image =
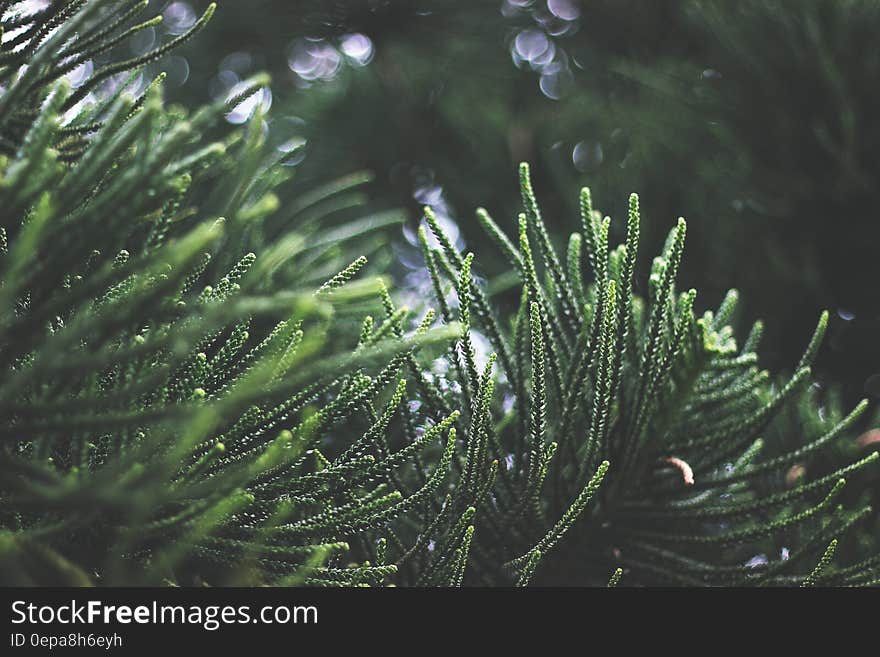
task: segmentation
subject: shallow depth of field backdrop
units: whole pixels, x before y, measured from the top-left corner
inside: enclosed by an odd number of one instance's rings
[[[741,322],[768,318],[761,358],[770,369],[790,367],[823,307],[832,311],[831,331],[816,366],[821,381],[842,385],[848,399],[880,396],[877,273],[880,126],[875,116],[879,101],[880,54],[872,43],[880,22],[880,4],[871,0],[651,0],[250,0],[223,2],[210,29],[159,67],[169,69],[169,99],[191,105],[222,95],[248,74],[265,69],[273,74],[267,125],[280,147],[296,149],[290,161],[303,181],[367,168],[376,176],[371,192],[376,203],[408,208],[412,223],[394,246],[401,278],[406,276],[420,205],[432,205],[470,247],[482,239],[472,211],[482,205],[507,222],[515,218],[517,193],[510,174],[518,161],[531,161],[548,222],[566,236],[578,216],[570,189],[589,184],[605,213],[621,217],[629,191],[641,193],[644,253],[657,252],[670,221],[680,214],[689,219],[689,233],[682,285],[698,285],[703,306],[715,306],[730,286],[742,292]],[[184,30],[209,2],[166,2],[164,30]],[[419,286],[419,264],[409,282]]]

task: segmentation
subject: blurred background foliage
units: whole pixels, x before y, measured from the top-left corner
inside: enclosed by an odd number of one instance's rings
[[[519,202],[511,173],[519,160],[531,161],[546,220],[563,236],[578,226],[571,187],[589,184],[600,209],[622,220],[629,191],[640,192],[643,217],[643,253],[654,253],[677,215],[687,216],[690,231],[681,282],[699,288],[698,307],[714,307],[730,286],[742,291],[743,325],[756,318],[768,319],[762,354],[769,369],[791,369],[822,308],[832,310],[832,326],[817,367],[821,380],[841,387],[845,398],[880,397],[876,255],[880,227],[876,212],[880,193],[879,50],[880,2],[873,0],[252,0],[222,2],[210,30],[160,64],[169,74],[170,99],[189,106],[231,93],[245,76],[264,69],[274,75],[271,89],[226,118],[236,124],[262,104],[270,143],[287,154],[299,185],[364,169],[374,174],[369,199],[378,207],[404,207],[410,219],[390,250],[396,273],[417,291],[419,265],[412,244],[422,205],[432,205],[461,245],[481,253],[482,275],[492,279],[505,269],[499,256],[493,268],[472,211],[484,205],[503,226],[512,229]],[[155,1],[167,19],[157,32],[186,30],[208,1]]]

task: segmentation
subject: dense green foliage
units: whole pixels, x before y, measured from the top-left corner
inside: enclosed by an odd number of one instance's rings
[[[66,74],[153,24],[134,22],[149,3],[129,0],[57,0],[28,15],[0,1],[4,38],[0,55],[0,558],[0,581],[13,584],[340,585],[680,584],[853,585],[876,583],[880,570],[877,556],[835,559],[870,509],[859,497],[844,499],[844,483],[875,467],[876,451],[816,476],[802,465],[851,435],[867,401],[844,417],[836,409],[821,416],[806,383],[829,318],[824,313],[791,378],[781,383],[757,365],[761,323],[739,342],[730,325],[739,296],[731,291],[715,312],[695,312],[696,291],[677,289],[687,225],[680,219],[652,264],[644,298],[637,293],[641,215],[637,196],[630,196],[623,243],[615,247],[613,222],[594,209],[588,188],[579,197],[581,224],[560,255],[540,211],[526,164],[519,169],[523,208],[514,240],[481,208],[477,220],[508,262],[519,306],[509,314],[476,273],[478,257],[461,253],[429,207],[418,237],[436,309],[398,307],[382,279],[357,279],[378,245],[371,234],[396,222],[392,214],[351,218],[363,209],[356,174],[309,191],[297,190],[286,152],[269,150],[259,108],[244,129],[226,129],[221,119],[269,84],[265,75],[247,81],[228,97],[192,112],[164,105],[162,78],[138,86],[137,72],[204,27],[215,7],[174,40],[132,60],[110,60],[72,86]]]
[[[372,381],[363,373],[346,378],[347,369],[379,363],[436,335],[387,336],[387,326],[363,337],[356,353],[348,353],[334,332],[375,284],[341,288],[364,264],[362,257],[340,271],[339,245],[382,223],[364,220],[316,234],[322,204],[338,202],[353,179],[316,191],[288,207],[288,219],[312,228],[309,239],[290,231],[269,242],[266,216],[278,207],[273,190],[288,173],[262,154],[259,116],[246,134],[233,133],[222,143],[205,141],[202,134],[265,81],[257,79],[236,97],[188,116],[163,110],[159,80],[136,99],[121,86],[101,103],[61,118],[83,93],[55,80],[82,51],[113,41],[140,2],[56,3],[35,19],[23,60],[30,64],[23,75],[11,56],[1,75],[0,122],[11,147],[2,162],[2,319],[0,325],[2,436],[2,579],[18,583],[225,583],[377,581],[390,571],[387,565],[350,571],[320,566],[326,558],[346,549],[342,539],[354,529],[376,525],[395,514],[396,494],[378,481],[410,451],[376,459],[363,455],[341,468],[327,468],[314,443],[348,416],[354,403],[367,403],[387,381],[387,366]],[[39,25],[62,24],[48,40]]]
[[[470,409],[462,422],[466,448],[462,479],[451,501],[475,509],[474,581],[504,582],[513,577],[524,583],[546,566],[549,581],[599,584],[618,563],[626,567],[631,582],[686,584],[799,583],[814,565],[810,557],[871,512],[870,506],[847,511],[835,501],[847,477],[877,460],[876,452],[822,477],[801,481],[788,476],[791,467],[845,435],[868,406],[865,400],[844,418],[813,422],[821,431],[789,450],[771,440],[780,411],[801,396],[828,320],[824,314],[791,379],[776,387],[756,364],[762,325],[758,322],[745,340],[738,344],[729,325],[739,295],[732,290],[715,312],[694,315],[695,290],[677,291],[675,284],[684,246],[685,222],[680,219],[653,265],[646,301],[633,294],[633,282],[640,224],[638,197],[630,196],[625,244],[609,247],[610,219],[593,210],[589,188],[580,193],[582,229],[572,235],[564,259],[554,251],[533,193],[527,165],[520,166],[524,211],[519,217],[518,239],[511,242],[483,209],[477,217],[522,279],[522,302],[509,334],[499,327],[485,293],[471,276],[472,255],[460,255],[427,209],[427,223],[440,248],[429,247],[424,231],[421,238],[444,318],[460,320],[464,328],[453,359],[462,400],[449,406]],[[500,387],[510,403],[494,398],[493,355],[480,374],[468,329],[473,325],[487,335],[500,365]],[[863,583],[876,578],[876,558],[850,570],[825,569],[811,576],[810,582]],[[453,315],[445,302],[444,276],[455,286],[460,309]],[[751,555],[776,552],[780,556],[748,564]],[[563,558],[560,564],[546,554],[559,542]],[[802,430],[783,416],[782,433]],[[492,491],[478,495],[485,482],[497,480]],[[566,556],[565,532],[573,533]]]

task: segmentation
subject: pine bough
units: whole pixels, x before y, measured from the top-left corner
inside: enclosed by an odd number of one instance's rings
[[[836,539],[871,512],[870,508],[845,509],[837,500],[848,476],[878,460],[877,452],[819,478],[803,483],[786,476],[792,467],[845,435],[869,405],[864,400],[851,413],[792,451],[766,450],[762,437],[786,406],[797,404],[829,319],[825,312],[792,377],[778,388],[756,364],[761,323],[738,345],[729,323],[737,304],[737,292],[731,291],[716,312],[694,314],[695,290],[678,291],[675,285],[687,228],[682,218],[670,233],[662,254],[653,260],[646,301],[633,294],[640,216],[637,195],[630,196],[625,242],[614,249],[608,244],[611,220],[594,210],[589,188],[580,193],[581,230],[571,236],[564,258],[554,250],[531,186],[528,165],[519,167],[523,206],[516,238],[511,241],[483,208],[476,216],[521,280],[521,303],[508,332],[499,321],[488,296],[472,275],[473,255],[460,253],[427,207],[420,242],[444,319],[459,321],[463,330],[448,358],[455,394],[439,390],[422,400],[422,408],[461,408],[459,478],[422,537],[444,526],[455,535],[466,516],[473,533],[465,582],[525,585],[543,569],[549,580],[599,584],[603,581],[677,585],[853,585],[877,582],[879,561],[876,557],[843,568],[831,566]],[[480,371],[470,331],[476,327],[487,337],[494,351]],[[428,572],[461,559],[449,550],[414,569]],[[775,551],[780,557],[751,559]]]
[[[448,454],[422,495],[404,499],[389,481],[389,473],[407,462],[419,444],[394,452],[367,449],[384,444],[387,413],[369,416],[367,424],[342,427],[354,412],[366,409],[417,345],[448,338],[449,329],[393,333],[387,323],[365,331],[350,353],[334,340],[360,302],[378,291],[378,282],[348,283],[366,263],[362,257],[340,270],[340,246],[383,222],[354,222],[314,236],[286,233],[267,239],[279,201],[273,190],[289,177],[276,155],[265,157],[259,114],[246,131],[212,143],[204,135],[219,128],[223,115],[267,82],[255,78],[236,96],[187,116],[163,108],[159,78],[138,98],[125,91],[139,68],[200,29],[213,11],[213,5],[189,33],[139,59],[106,66],[74,90],[63,77],[73,66],[109,49],[153,20],[127,27],[148,2],[54,2],[32,16],[15,13],[15,3],[1,2],[3,32],[19,34],[3,41],[0,56],[0,216],[0,579],[14,584],[283,584],[346,585],[383,582],[396,568],[381,557],[353,565],[339,557],[364,530],[380,527],[426,496],[450,459]],[[342,196],[359,180],[349,178],[297,199],[291,221],[316,223],[324,207],[348,203]],[[321,438],[333,432],[361,436],[343,457],[329,462],[318,449]],[[87,91],[124,76],[94,104],[80,104]],[[426,431],[423,443],[446,430],[448,421]],[[323,272],[329,280],[312,288],[310,281]]]

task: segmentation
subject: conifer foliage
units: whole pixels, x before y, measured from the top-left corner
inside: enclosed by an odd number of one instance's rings
[[[863,401],[850,414],[788,452],[763,440],[782,409],[797,403],[809,378],[810,366],[824,334],[828,316],[824,313],[791,378],[777,386],[758,366],[756,350],[761,333],[760,321],[742,343],[736,340],[730,325],[738,295],[732,290],[715,312],[694,313],[696,291],[676,289],[676,276],[683,253],[687,223],[681,218],[653,263],[645,300],[633,293],[640,217],[638,196],[630,197],[624,244],[609,245],[611,220],[594,209],[589,188],[580,193],[581,227],[570,238],[565,257],[555,252],[532,188],[527,164],[519,168],[523,205],[516,238],[511,240],[483,208],[476,216],[522,280],[521,305],[508,332],[499,320],[488,296],[472,274],[473,254],[461,255],[427,207],[421,237],[423,251],[445,319],[460,321],[463,330],[449,359],[461,393],[449,405],[462,408],[461,478],[442,510],[453,519],[466,508],[475,529],[464,582],[527,584],[544,571],[545,581],[624,584],[723,585],[865,584],[878,579],[877,557],[839,569],[831,565],[837,538],[870,512],[870,507],[846,509],[837,502],[847,477],[877,460],[877,452],[812,481],[785,481],[791,465],[843,437],[868,407]],[[481,371],[476,359],[471,331],[479,329],[495,349]],[[448,296],[452,290],[459,309],[451,309]],[[800,431],[793,424],[782,431]]]
[[[34,14],[23,14],[16,3],[0,2],[4,37],[0,57],[0,369],[0,579],[13,584],[346,584],[383,582],[396,568],[381,558],[352,566],[346,539],[396,517],[417,500],[405,499],[387,483],[389,473],[407,463],[420,444],[395,453],[379,450],[387,417],[366,415],[403,356],[446,331],[389,334],[387,325],[367,329],[346,344],[322,339],[378,284],[350,282],[366,262],[360,257],[344,268],[339,246],[381,222],[352,222],[310,239],[274,228],[267,219],[280,205],[274,190],[289,174],[263,147],[259,113],[247,129],[210,142],[204,135],[222,129],[222,115],[268,82],[255,78],[234,97],[189,115],[163,108],[160,78],[135,97],[128,90],[140,67],[200,30],[214,10],[213,5],[188,33],[138,59],[106,64],[74,90],[64,74],[157,19],[132,25],[148,2],[57,0]],[[334,204],[357,180],[347,179],[304,196],[286,208],[286,220],[317,226],[322,204]],[[339,461],[328,461],[317,448],[319,440],[345,424],[356,410],[366,419],[344,431],[363,433]],[[445,431],[445,424],[428,430],[425,441]],[[447,456],[428,486],[443,476]],[[81,103],[92,89],[97,102]]]
[[[30,14],[23,3],[0,1],[0,534],[0,581],[15,584],[316,585],[527,585],[563,572],[568,582],[593,584],[784,585],[868,584],[880,578],[880,559],[842,565],[834,561],[841,540],[870,509],[838,504],[847,477],[876,461],[877,453],[806,483],[785,478],[791,466],[842,438],[866,409],[866,402],[832,423],[791,451],[771,443],[785,410],[799,401],[827,323],[824,314],[792,377],[779,386],[756,363],[760,324],[740,343],[729,326],[738,298],[732,291],[715,312],[695,313],[696,292],[675,287],[687,227],[680,219],[651,270],[644,299],[635,293],[640,216],[637,196],[631,196],[624,244],[611,247],[611,220],[594,210],[589,190],[580,192],[581,225],[560,256],[542,219],[525,164],[520,171],[524,209],[513,240],[481,209],[476,215],[519,278],[520,307],[509,321],[474,274],[475,255],[460,253],[429,209],[419,237],[437,305],[418,316],[396,304],[381,279],[357,280],[367,260],[354,250],[366,233],[394,222],[388,217],[325,227],[330,210],[352,206],[359,177],[347,177],[290,200],[285,196],[291,169],[265,147],[260,110],[242,130],[224,130],[222,116],[269,83],[263,76],[244,83],[232,97],[190,113],[163,105],[161,76],[140,89],[137,72],[207,24],[213,4],[191,30],[137,59],[104,61],[120,42],[159,20],[137,18],[149,3],[141,0],[53,0]],[[67,74],[92,59],[103,63],[73,88]],[[478,331],[494,352],[482,355]]]

